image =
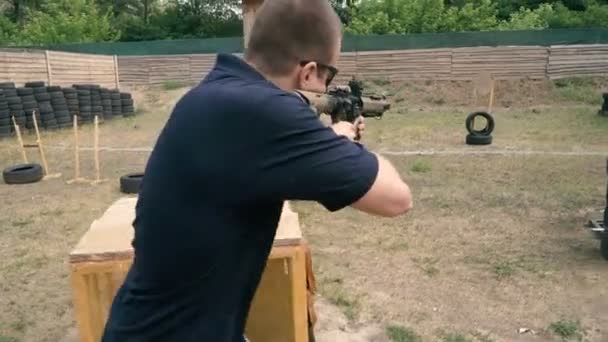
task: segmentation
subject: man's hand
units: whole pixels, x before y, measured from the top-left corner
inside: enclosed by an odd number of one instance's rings
[[[335,133],[339,135],[342,135],[350,139],[350,140],[357,141],[361,139],[361,135],[365,128],[364,118],[361,116],[355,120],[354,125],[346,121],[341,121],[336,123],[331,126]]]

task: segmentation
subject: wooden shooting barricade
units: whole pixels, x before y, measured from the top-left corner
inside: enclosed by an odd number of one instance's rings
[[[309,342],[309,326],[313,326],[316,320],[312,301],[315,287],[309,251],[301,235],[298,215],[290,209],[289,203],[285,203],[271,253],[260,284],[254,298],[246,329],[246,336],[253,342]],[[135,212],[136,197],[126,197],[118,200],[108,208],[101,218],[94,221],[70,254],[71,280],[75,313],[80,342],[96,342],[100,340],[114,295],[122,283],[132,261],[133,252],[131,244],[133,236],[132,224]]]

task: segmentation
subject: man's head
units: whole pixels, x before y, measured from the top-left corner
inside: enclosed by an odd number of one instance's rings
[[[298,89],[323,92],[331,79],[337,71],[335,67],[339,56],[341,44],[341,24],[339,19],[328,0],[265,0],[256,13],[256,18],[251,29],[247,48],[245,52],[245,59],[267,77],[272,80],[280,80],[282,88]]]

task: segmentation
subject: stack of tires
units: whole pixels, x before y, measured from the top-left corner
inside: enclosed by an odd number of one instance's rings
[[[78,116],[79,112],[79,109],[78,94],[77,90],[73,88],[63,88],[62,90],[65,98],[68,109],[70,119],[70,123],[74,116]]]
[[[10,130],[9,135],[12,135],[14,131],[14,128],[12,124],[12,117],[15,116],[15,119],[20,125],[26,115],[23,111],[23,107],[21,103],[21,99],[18,94],[14,83],[10,82],[5,83],[0,83],[0,90],[2,90],[5,100],[9,108],[9,113],[8,115],[10,120],[9,129]]]
[[[122,116],[122,106],[121,95],[119,91],[120,90],[115,89],[111,91],[111,96],[112,108],[113,116]]]
[[[71,122],[70,115],[67,103],[65,97],[64,93],[60,86],[47,86],[51,99],[51,105],[53,109],[55,122],[56,126],[60,128],[64,128],[69,127]]]
[[[47,92],[45,84],[43,81],[39,81],[35,82],[29,82],[25,83],[25,87],[32,89],[32,95],[34,99],[35,104],[31,104],[27,105],[24,102],[24,109],[26,112],[26,119],[25,128],[29,129],[33,129],[33,119],[32,114],[35,110],[37,121],[40,122],[40,102],[48,102],[50,99]],[[39,95],[44,94],[46,95]]]
[[[15,115],[15,119],[20,128],[24,128],[24,126],[27,126],[27,119],[32,120],[32,115],[39,112],[39,108],[38,104],[35,98],[33,89],[28,87],[24,87],[22,88],[17,88],[17,93],[21,100],[22,115],[20,116]],[[13,109],[17,109],[16,107]]]
[[[108,119],[109,120],[113,118],[112,104],[111,93],[109,89],[105,88],[101,88],[100,92],[101,96],[101,100],[103,109],[103,113],[104,119]]]
[[[11,135],[12,127],[8,102],[7,102],[2,89],[0,89],[0,137],[7,137]]]
[[[91,94],[90,88],[85,85],[81,85],[75,84],[73,88],[77,89],[78,95],[79,112],[80,116],[79,117],[79,121],[83,123],[88,123],[93,121],[92,113]]]
[[[472,145],[488,145],[492,143],[492,137],[491,133],[493,132],[495,124],[493,117],[489,113],[485,112],[475,112],[468,115],[465,122],[465,126],[469,133],[466,137],[465,144]],[[475,130],[474,125],[474,119],[480,116],[485,118],[487,122],[485,128],[481,130]]]
[[[124,117],[134,116],[134,103],[130,93],[120,93],[122,108],[122,113]]]
[[[37,111],[36,119],[38,124],[40,125],[42,115],[44,115],[47,120],[52,116],[54,118],[53,110],[51,104],[51,97],[44,82],[40,81],[41,82],[29,82],[24,85],[30,88],[33,90],[33,95],[37,103],[36,113]],[[33,117],[30,113],[26,119],[26,127],[29,129],[34,129]]]
[[[101,123],[102,122],[104,118],[103,114],[103,110],[101,94],[101,89],[99,85],[90,85],[92,111],[92,113],[93,118],[98,115],[98,119]]]

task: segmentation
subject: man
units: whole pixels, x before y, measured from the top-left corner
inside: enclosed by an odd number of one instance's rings
[[[412,205],[410,190],[390,163],[351,140],[362,128],[343,121],[331,127],[325,126],[305,102],[294,93],[296,89],[324,92],[336,72],[335,66],[340,52],[341,24],[327,0],[267,0],[258,11],[244,60],[230,55],[219,55],[215,66],[201,83],[190,91],[177,103],[150,156],[136,209],[133,265],[114,300],[103,341],[196,341],[229,342],[242,341],[248,311],[272,246],[283,203],[287,200],[316,200],[331,212],[349,206],[374,215],[395,216],[408,212]]]

